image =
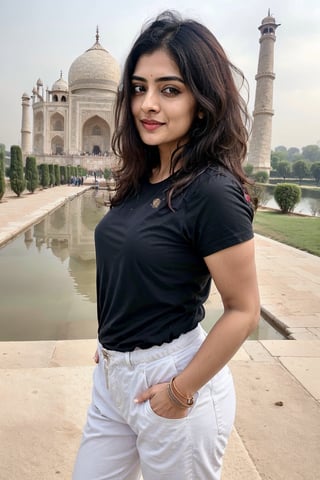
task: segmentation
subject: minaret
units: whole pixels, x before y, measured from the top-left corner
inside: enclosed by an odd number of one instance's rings
[[[21,136],[21,148],[24,159],[26,155],[31,154],[31,135],[30,112],[30,96],[25,92],[22,96],[22,113]]]
[[[249,146],[248,163],[254,165],[254,172],[261,171],[270,171],[270,159],[272,131],[273,101],[273,82],[276,76],[273,72],[274,58],[274,46],[276,39],[275,30],[281,24],[276,24],[274,17],[270,15],[270,8],[267,16],[263,19],[261,25],[257,28],[262,32],[259,40],[260,47],[258,67],[258,71],[255,78],[257,82],[256,87],[255,103],[253,114],[253,125],[251,138]]]

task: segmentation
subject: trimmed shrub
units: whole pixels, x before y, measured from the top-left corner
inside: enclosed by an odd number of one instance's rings
[[[26,167],[25,172],[26,186],[28,190],[32,193],[38,188],[39,182],[39,176],[37,167],[36,162],[36,158],[29,155],[26,159]]]
[[[11,151],[10,174],[10,185],[13,192],[20,198],[21,193],[25,190],[25,182],[23,164],[21,147],[15,145],[11,147]]]
[[[254,180],[259,183],[267,183],[269,178],[267,171],[259,171],[254,174]]]
[[[52,187],[56,186],[55,185],[55,177],[54,166],[53,164],[49,164],[49,185]]]
[[[282,213],[289,213],[293,211],[296,204],[300,201],[301,197],[301,188],[295,184],[284,183],[282,184],[278,184],[275,189],[274,194],[275,201],[276,201],[280,208]]]
[[[61,166],[59,167],[60,171],[60,180],[62,185],[67,184],[67,183],[66,167],[65,166]]]
[[[105,180],[107,180],[112,176],[112,172],[110,168],[105,168],[104,171],[104,175],[103,173]]]
[[[54,167],[55,184],[57,186],[61,185],[60,169],[59,165],[55,164]]]
[[[248,184],[246,187],[252,203],[253,205],[255,210],[257,210],[259,206],[262,206],[266,204],[270,197],[270,196],[267,191],[265,186],[264,186],[260,184],[255,183],[251,184]]]
[[[41,164],[40,167],[40,183],[43,188],[47,188],[49,185],[49,178],[50,180],[49,173],[49,168],[48,164]]]
[[[71,166],[66,166],[66,177],[67,183],[69,186],[71,179]]]
[[[243,167],[243,169],[247,177],[250,177],[252,175],[254,167],[252,164],[248,163]]]
[[[4,195],[6,187],[5,180],[5,174],[4,169],[5,157],[4,152],[1,148],[0,153],[0,202]]]

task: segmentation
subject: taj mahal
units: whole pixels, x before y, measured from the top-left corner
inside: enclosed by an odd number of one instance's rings
[[[113,165],[114,159],[111,149],[111,140],[114,129],[113,111],[120,78],[120,68],[117,62],[107,50],[100,44],[98,27],[95,44],[72,62],[68,74],[68,82],[64,80],[62,72],[51,88],[44,89],[42,80],[38,79],[30,95],[24,92],[22,99],[21,145],[23,156],[34,155],[38,164],[43,163],[80,166],[92,170],[102,170]],[[252,164],[255,171],[270,171],[270,159],[272,132],[273,100],[273,84],[275,77],[273,70],[274,58],[275,32],[278,25],[269,11],[258,28],[260,32],[260,45],[256,86],[252,133],[248,148],[248,162]]]
[[[98,28],[94,45],[73,61],[68,72],[68,82],[65,81],[61,72],[60,77],[53,84],[51,89],[44,89],[43,82],[39,78],[30,96],[25,92],[22,97],[22,113],[21,146],[24,157],[31,154],[35,156],[38,164],[43,163],[56,163],[62,165],[79,165],[85,168],[94,170],[103,169],[112,163],[111,146],[111,137],[114,129],[113,110],[117,90],[120,78],[120,68],[117,62],[107,50],[100,44]],[[30,106],[32,110],[32,131],[31,124]]]

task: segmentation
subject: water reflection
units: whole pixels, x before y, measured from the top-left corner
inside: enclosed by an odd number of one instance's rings
[[[1,294],[0,315],[0,340],[38,340],[80,338],[94,338],[96,334],[95,253],[93,239],[94,227],[108,210],[104,205],[104,191],[91,191],[70,201],[0,250],[0,290]]]
[[[285,336],[273,328],[271,326],[261,315],[257,329],[248,337],[252,340],[258,339],[269,340],[274,340],[285,339]],[[206,314],[205,318],[202,322],[203,328],[208,332],[211,328],[213,324],[217,321],[222,313],[222,309],[214,307],[209,304],[206,309]]]
[[[95,226],[108,210],[104,203],[107,199],[108,192],[91,190],[67,203],[0,250],[0,290],[1,294],[0,313],[0,341],[76,339],[81,338],[95,338],[97,329],[96,310],[95,276],[96,272],[93,234]],[[251,338],[279,338],[279,334],[262,320],[260,326]],[[217,303],[209,301],[207,305],[207,315],[203,326],[208,330],[219,316],[220,312],[216,307]]]

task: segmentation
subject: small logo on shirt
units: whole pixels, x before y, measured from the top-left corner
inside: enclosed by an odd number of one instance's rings
[[[153,199],[153,200],[151,204],[152,208],[158,208],[161,202],[161,199],[160,198],[157,198]]]

